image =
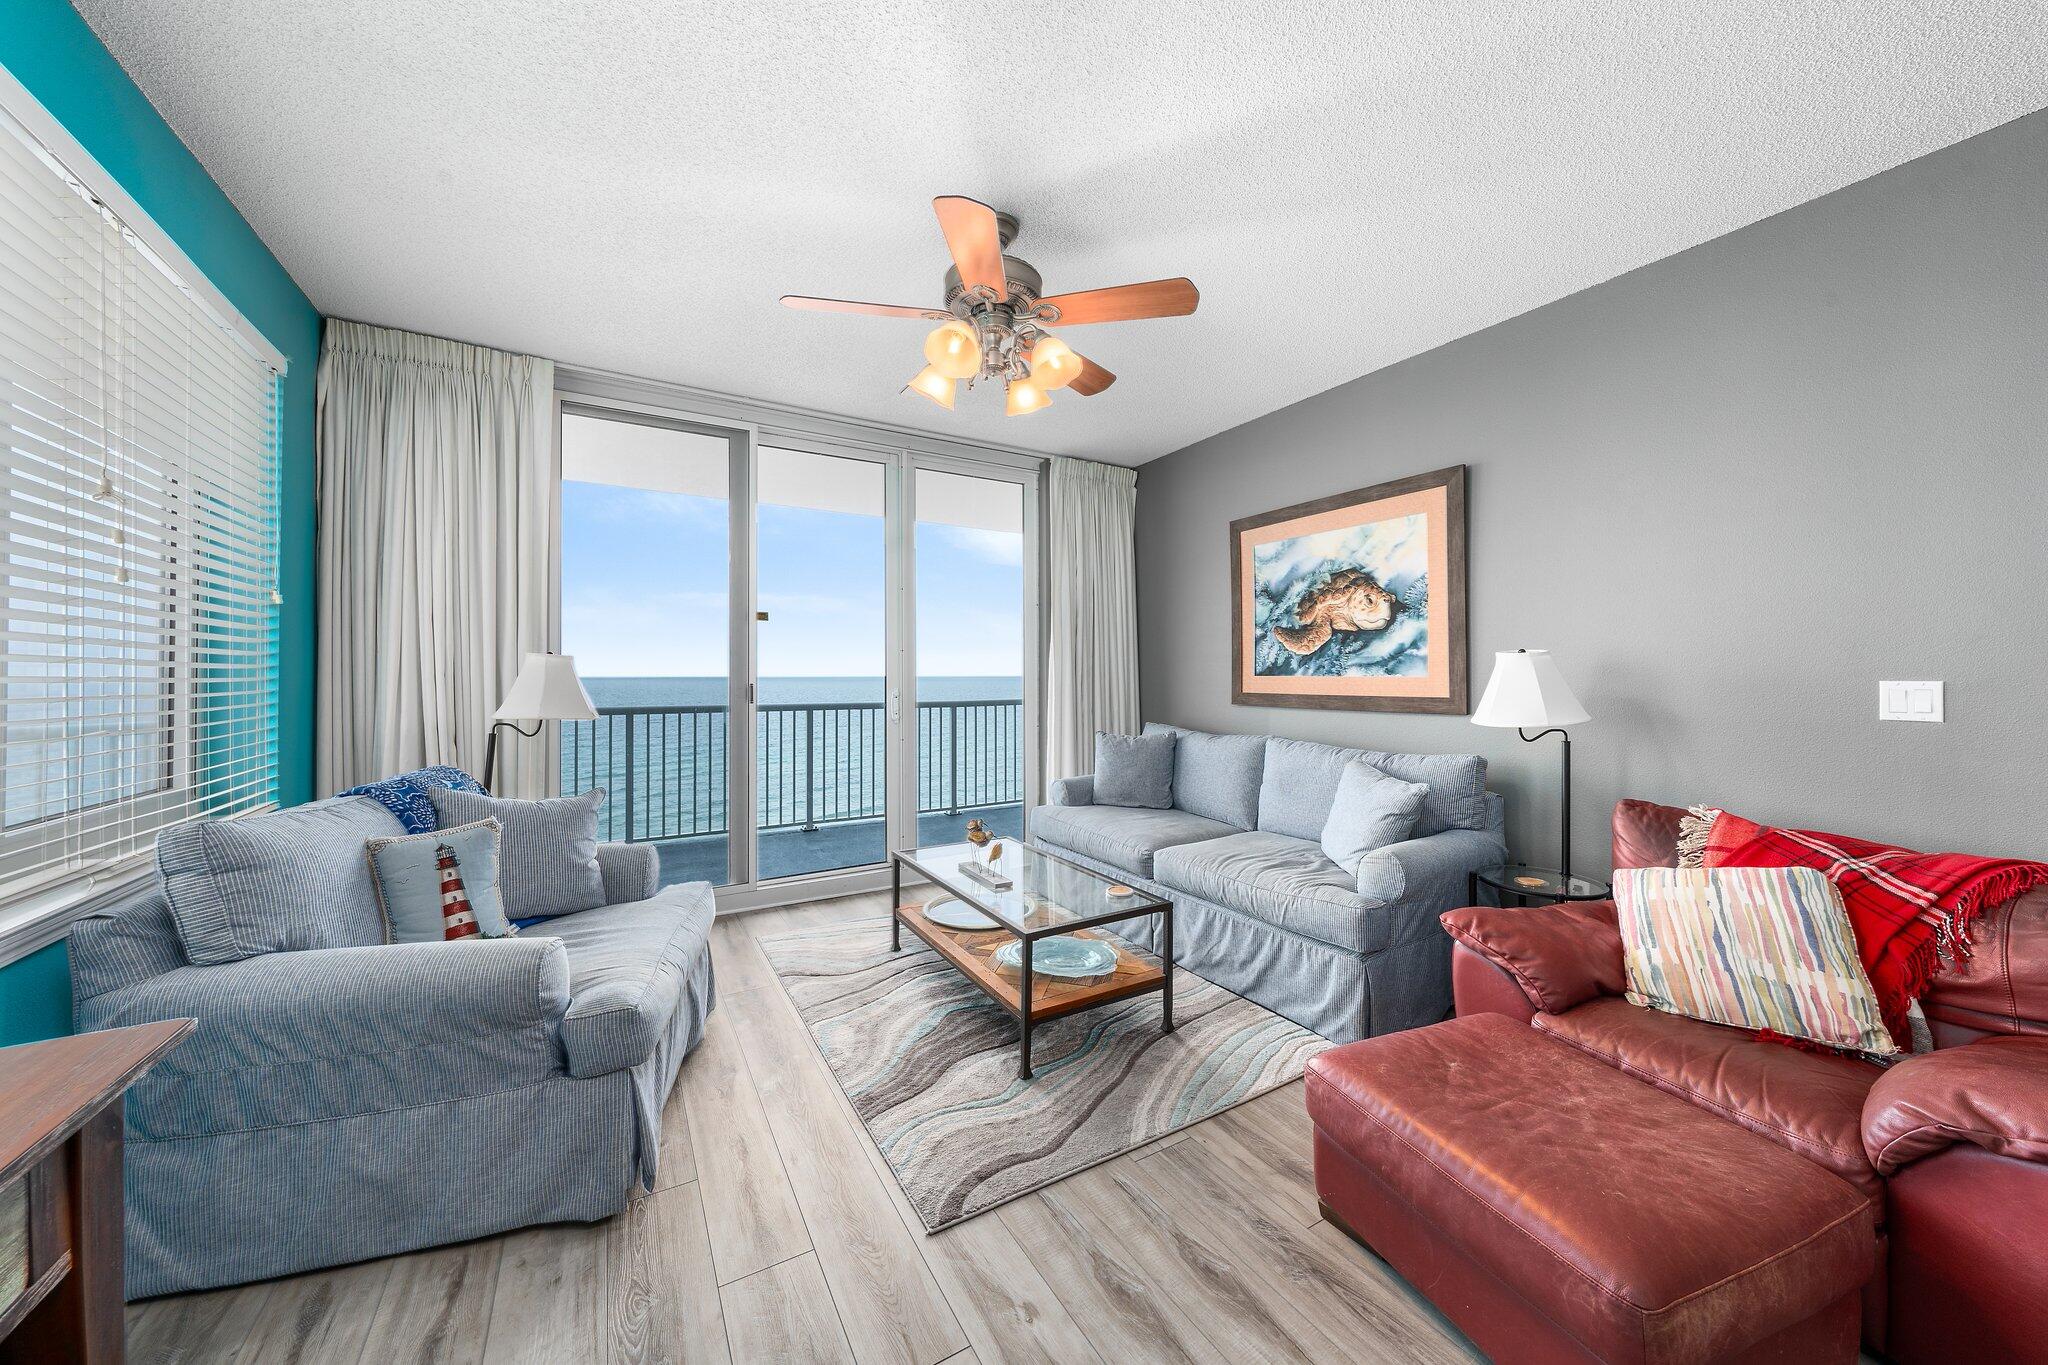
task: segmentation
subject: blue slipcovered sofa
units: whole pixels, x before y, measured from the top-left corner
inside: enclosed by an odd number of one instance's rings
[[[1058,779],[1028,822],[1031,843],[1173,901],[1178,965],[1340,1043],[1436,1022],[1451,1013],[1450,940],[1438,921],[1441,912],[1466,903],[1468,874],[1506,861],[1503,802],[1485,788],[1485,760],[1475,755],[1415,755],[1367,751],[1261,736],[1219,735],[1148,723],[1145,732],[1176,734],[1171,809],[1095,805],[1090,777]],[[1369,853],[1355,876],[1326,857],[1319,841],[1345,765],[1361,757],[1395,778],[1429,785],[1412,837]],[[1116,932],[1156,950],[1157,920],[1143,917],[1116,926]]]
[[[204,965],[192,963],[162,883],[77,923],[70,938],[77,1028],[85,1031],[190,1015],[198,1030],[127,1094],[126,1293],[132,1298],[246,1282],[477,1237],[529,1224],[603,1218],[624,1208],[634,1181],[654,1184],[663,1104],[684,1057],[698,1042],[713,1001],[710,886],[699,882],[658,889],[657,853],[649,845],[596,845],[605,905],[539,922],[515,938],[391,944],[341,887],[275,910],[293,923],[287,941],[323,944]],[[280,814],[320,813],[359,856],[364,837],[404,832],[395,817],[368,797],[346,797]]]

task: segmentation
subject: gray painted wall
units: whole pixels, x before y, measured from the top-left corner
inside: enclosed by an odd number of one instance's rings
[[[2048,497],[2048,114],[2046,110],[1143,465],[1137,514],[1144,715],[1206,729],[1278,734],[1395,750],[1482,752],[1507,800],[1516,855],[1555,864],[1557,740],[1531,745],[1460,718],[1239,707],[1230,703],[1227,523],[1234,518],[1452,463],[1470,466],[1471,695],[1476,705],[1497,650],[1548,646],[1594,719],[1575,732],[1575,862],[1596,873],[1608,865],[1607,821],[1617,797],[1724,804],[1749,816],[1934,847],[2048,857]],[[1949,719],[1941,725],[1877,721],[1879,679],[1944,679]],[[1350,325],[1372,325],[1368,299]]]

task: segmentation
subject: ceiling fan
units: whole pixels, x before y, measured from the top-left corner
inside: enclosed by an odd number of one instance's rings
[[[881,304],[793,295],[782,296],[782,304],[795,309],[940,320],[923,344],[927,365],[904,388],[952,410],[958,381],[1001,379],[1006,387],[1006,414],[1016,417],[1049,407],[1051,390],[1067,386],[1087,397],[1101,392],[1115,382],[1115,375],[1074,351],[1047,327],[1188,315],[1195,311],[1200,295],[1190,279],[1176,278],[1045,297],[1040,271],[1018,257],[1005,254],[1020,229],[1018,219],[970,198],[944,195],[932,201],[954,265],[944,275],[944,308]]]

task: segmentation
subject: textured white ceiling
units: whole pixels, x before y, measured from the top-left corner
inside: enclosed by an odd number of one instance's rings
[[[1732,0],[1691,4],[1430,0],[1382,4],[1107,0],[1002,6],[883,0],[726,3],[344,0],[286,6],[249,0],[76,0],[82,13],[323,311],[744,395],[1050,452],[1136,463],[2048,105],[2048,16],[2042,4]],[[1068,339],[1121,378],[1105,395],[1006,420],[996,391],[977,391],[948,415],[896,390],[919,366],[919,322],[792,313],[776,304],[783,292],[936,305],[946,258],[929,199],[969,194],[1022,217],[1021,254],[1060,292],[1185,273],[1203,292],[1196,316],[1072,329]]]

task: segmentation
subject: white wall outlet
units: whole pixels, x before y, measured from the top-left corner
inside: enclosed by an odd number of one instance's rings
[[[1879,685],[1879,719],[1884,720],[1923,722],[1941,722],[1944,718],[1943,681],[1881,681]]]

